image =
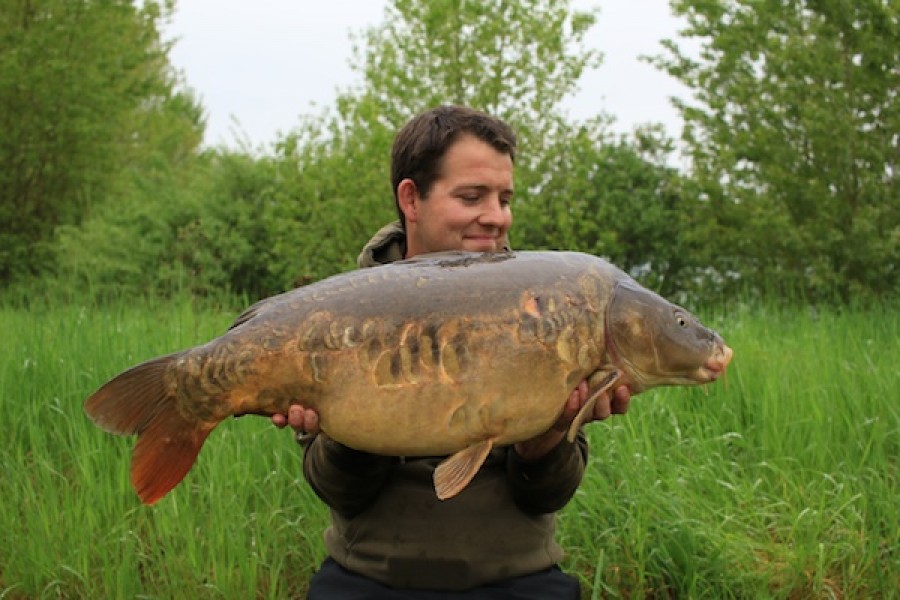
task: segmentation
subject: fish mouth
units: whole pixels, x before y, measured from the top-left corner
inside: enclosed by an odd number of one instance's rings
[[[713,356],[709,358],[699,370],[699,374],[703,380],[710,382],[718,379],[725,371],[733,356],[733,350],[728,346],[724,344],[717,347]]]

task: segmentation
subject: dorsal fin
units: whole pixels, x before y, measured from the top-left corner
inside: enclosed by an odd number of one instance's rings
[[[255,303],[243,311],[230,326],[229,330],[236,328],[262,313],[267,305],[271,303],[272,298],[266,298]]]

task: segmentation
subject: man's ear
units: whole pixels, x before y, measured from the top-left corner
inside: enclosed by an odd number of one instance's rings
[[[413,223],[417,222],[419,196],[417,187],[415,183],[412,179],[406,178],[399,183],[397,189],[397,196],[399,208],[403,213],[407,223]]]

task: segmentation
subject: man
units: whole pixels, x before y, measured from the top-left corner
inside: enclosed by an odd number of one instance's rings
[[[336,443],[319,430],[318,414],[299,403],[272,420],[278,427],[293,426],[305,448],[303,470],[306,479],[331,510],[332,523],[324,535],[329,556],[310,583],[309,599],[474,598],[579,598],[579,581],[557,568],[563,553],[554,539],[556,513],[570,500],[583,476],[589,446],[582,431],[573,444],[564,440],[567,427],[589,396],[586,381],[572,391],[558,424],[543,434],[510,447],[494,449],[473,482],[456,497],[443,501],[435,497],[431,475],[442,457],[384,457],[356,451]],[[358,266],[371,267],[430,252],[460,250],[493,252],[508,249],[507,234],[512,223],[513,169],[516,142],[513,131],[500,120],[464,107],[440,107],[416,116],[397,134],[392,153],[391,178],[400,221],[381,229],[362,251]],[[628,410],[629,391],[624,387],[597,402],[595,420]]]

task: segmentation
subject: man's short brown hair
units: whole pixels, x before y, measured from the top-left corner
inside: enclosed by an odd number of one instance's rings
[[[440,176],[443,157],[450,146],[462,135],[471,135],[493,147],[497,151],[508,155],[515,161],[516,139],[513,129],[500,119],[470,108],[459,106],[440,106],[413,117],[398,133],[393,144],[391,159],[391,182],[401,224],[405,225],[405,219],[398,202],[397,189],[401,181],[408,178],[414,182],[422,197],[427,197],[435,180]]]

